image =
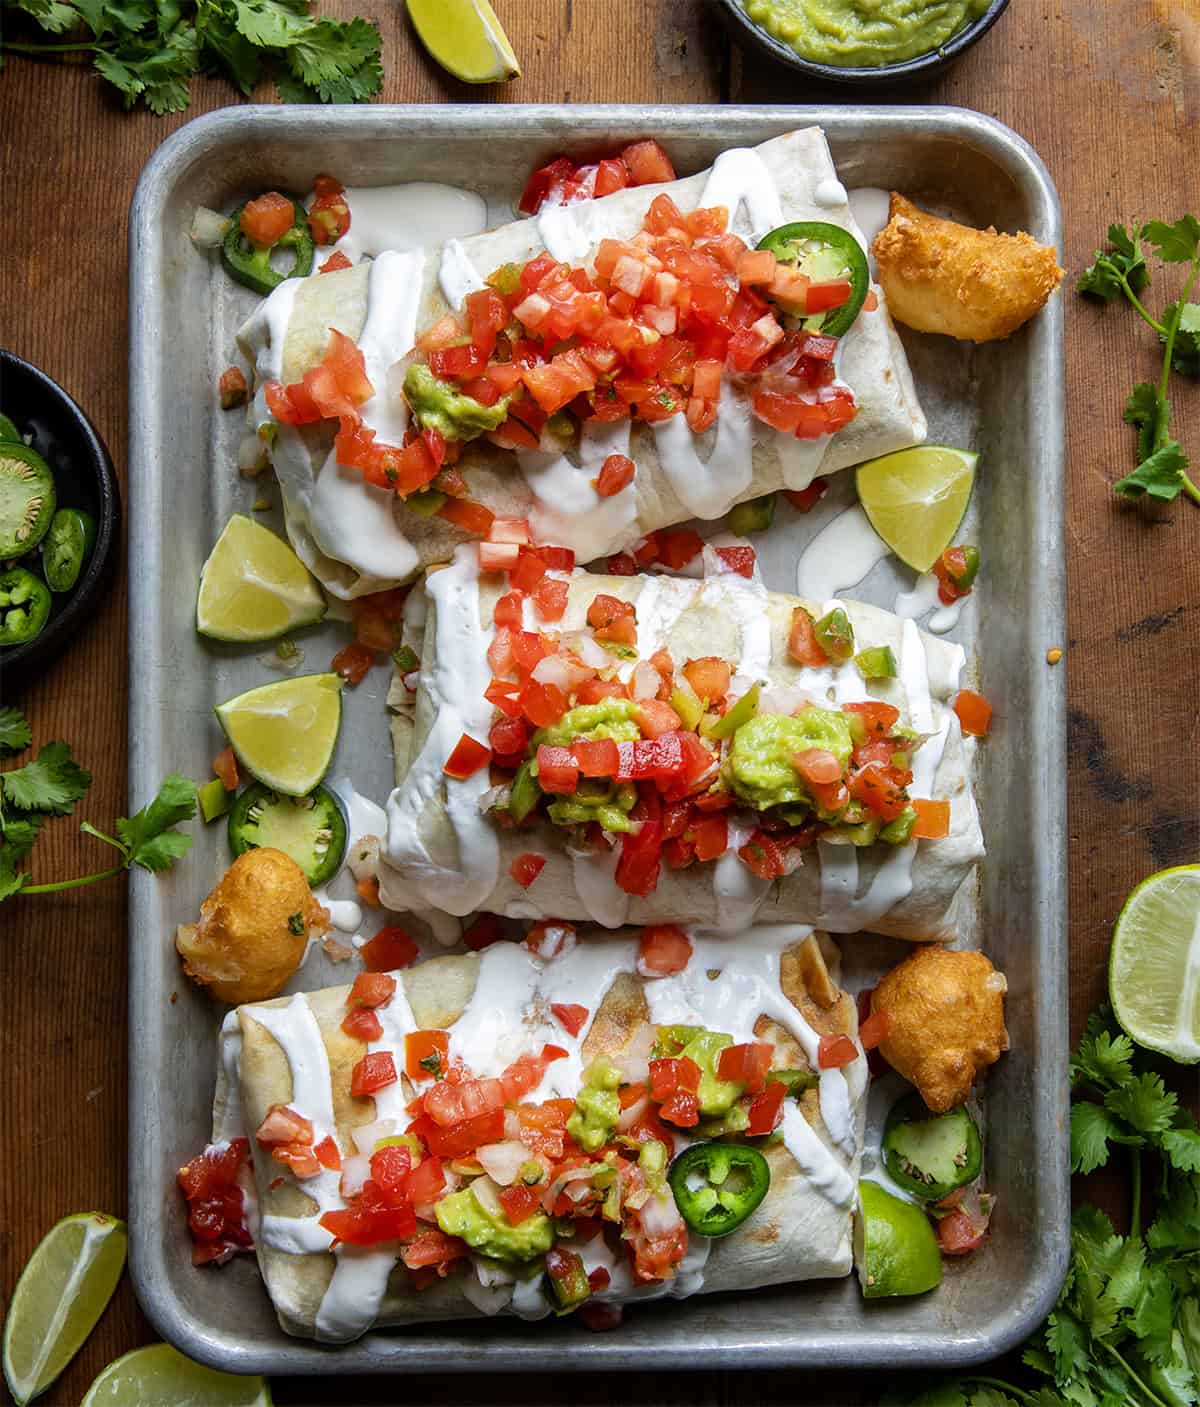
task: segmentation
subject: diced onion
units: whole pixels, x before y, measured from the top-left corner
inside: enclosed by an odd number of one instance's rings
[[[230,219],[207,207],[197,206],[188,235],[197,248],[208,249],[217,248],[222,244],[231,224]]]
[[[641,700],[655,698],[662,683],[662,679],[655,667],[647,661],[640,661],[635,668],[632,676],[633,696],[635,700]]]
[[[380,838],[375,835],[366,835],[355,838],[347,854],[347,863],[356,881],[376,876],[380,846]]]
[[[507,1220],[499,1199],[499,1189],[490,1176],[485,1175],[473,1179],[470,1184],[471,1193],[482,1209],[494,1220],[502,1223]]]
[[[350,1199],[359,1194],[370,1175],[369,1156],[364,1152],[343,1159],[340,1183],[340,1190],[343,1198]]]
[[[487,790],[479,797],[478,808],[481,814],[486,814],[494,808],[507,806],[511,795],[511,786],[507,784],[501,784]]]
[[[551,305],[547,299],[539,293],[535,292],[530,294],[513,309],[513,316],[528,329],[536,329],[551,311]]]
[[[532,672],[532,678],[540,684],[553,685],[565,693],[570,693],[570,670],[566,660],[556,655],[548,655],[539,660]]]
[[[611,284],[635,298],[640,296],[649,271],[644,264],[628,255],[620,255],[610,277]],[[520,317],[519,307],[515,312]]]
[[[669,1234],[680,1224],[681,1216],[672,1195],[659,1195],[651,1196],[642,1207],[640,1213],[641,1226],[647,1236],[656,1237]]]
[[[506,1140],[520,1139],[521,1127],[519,1115],[515,1109],[505,1108],[504,1115],[504,1132]]]
[[[584,665],[596,670],[605,669],[612,664],[612,656],[595,639],[591,632],[581,631],[568,635],[563,642],[580,660]]]
[[[614,1062],[621,1073],[623,1083],[644,1083],[649,1077],[648,1062],[656,1039],[654,1028],[648,1023],[643,1022],[638,1028],[629,1044],[621,1054],[616,1057]]]
[[[476,1150],[476,1156],[486,1172],[493,1181],[503,1187],[511,1186],[518,1177],[520,1170],[529,1159],[529,1152],[521,1142],[507,1139],[502,1142],[483,1146]]]
[[[237,461],[240,474],[248,478],[256,477],[266,468],[267,460],[262,440],[256,433],[251,432],[242,437],[238,448]]]
[[[640,316],[645,323],[654,328],[661,334],[670,335],[676,331],[678,314],[675,307],[663,308],[652,304],[641,307]]]
[[[626,1133],[635,1125],[648,1106],[648,1095],[643,1097],[620,1112],[616,1127],[618,1133]]]
[[[393,1136],[396,1131],[396,1123],[394,1119],[384,1118],[352,1130],[352,1137],[358,1152],[369,1157],[375,1150],[377,1142],[382,1139]]]

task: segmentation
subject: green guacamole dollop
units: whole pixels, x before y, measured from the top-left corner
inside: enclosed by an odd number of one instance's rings
[[[556,724],[538,731],[531,740],[531,751],[536,751],[537,745],[567,746],[576,741],[606,739],[617,741],[638,741],[641,737],[641,732],[633,716],[637,706],[629,699],[607,698],[595,704],[580,705],[568,711]]]
[[[447,1234],[459,1237],[474,1249],[484,1254],[503,1259],[528,1261],[549,1250],[553,1242],[553,1228],[549,1217],[541,1212],[536,1212],[516,1226],[494,1218],[483,1208],[468,1187],[450,1194],[436,1203],[434,1210],[439,1227]]]
[[[425,364],[413,363],[407,370],[404,382],[404,394],[414,418],[423,429],[436,429],[448,440],[471,440],[485,431],[496,429],[507,416],[510,397],[503,397],[491,406],[486,406],[456,389],[451,383],[439,380]]]
[[[620,1111],[618,1092],[620,1084],[620,1072],[608,1056],[602,1055],[595,1060],[584,1073],[583,1083],[576,1098],[575,1108],[567,1120],[567,1133],[587,1152],[595,1152],[607,1142],[615,1130]]]
[[[805,59],[842,67],[880,67],[909,60],[941,46],[963,27],[986,11],[989,0],[742,0],[747,16]]]
[[[736,731],[724,767],[726,782],[742,800],[759,810],[779,805],[810,801],[809,794],[791,762],[794,754],[815,748],[831,751],[844,766],[850,758],[853,747],[848,717],[844,713],[812,707],[795,716],[760,713]]]

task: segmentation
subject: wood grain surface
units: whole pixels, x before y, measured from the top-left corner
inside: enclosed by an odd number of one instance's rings
[[[857,95],[819,89],[730,44],[716,7],[701,0],[495,0],[525,71],[508,87],[473,89],[449,80],[425,58],[398,2],[339,0],[329,10],[377,17],[384,35],[385,101],[754,102],[877,101],[966,105],[1000,118],[1027,138],[1047,162],[1062,195],[1067,241],[1059,259],[1073,278],[1112,221],[1200,214],[1200,9],[1197,0],[1015,0],[990,36],[945,76],[919,87]],[[1071,612],[1064,665],[1070,669],[1070,926],[1072,1035],[1102,993],[1110,927],[1129,888],[1153,869],[1198,859],[1200,601],[1200,511],[1184,501],[1146,511],[1116,505],[1107,484],[1131,466],[1132,434],[1121,422],[1122,401],[1135,381],[1157,374],[1154,340],[1124,309],[1097,310],[1068,292],[1067,542]],[[196,81],[189,113],[169,118],[126,112],[82,61],[63,66],[13,57],[0,78],[4,203],[0,223],[0,342],[56,377],[90,413],[123,473],[127,442],[127,212],[137,175],[157,145],[188,118],[236,100],[236,90],[217,78]],[[0,908],[0,1288],[7,1296],[36,1241],[60,1215],[90,1208],[126,1213],[126,929],[123,887],[115,883],[67,896],[21,899]],[[824,1375],[811,1373],[473,1380],[438,1371],[404,1380],[275,1381],[277,1403],[654,1403],[709,1407],[791,1402],[874,1403],[885,1385],[879,1378]],[[38,742],[65,736],[96,779],[84,812],[101,825],[125,808],[127,666],[123,577],[89,627],[34,686],[4,694],[29,712]],[[126,1281],[76,1362],[43,1401],[75,1404],[104,1363],[153,1337]],[[95,862],[94,844],[62,822],[39,844],[38,879],[82,873]],[[1176,390],[1174,424],[1200,460],[1200,387]],[[163,464],[164,476],[187,472],[187,465]],[[987,589],[1004,591],[998,566]]]

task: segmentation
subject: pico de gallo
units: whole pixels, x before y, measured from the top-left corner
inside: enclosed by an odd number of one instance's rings
[[[450,1051],[450,1032],[425,1028],[406,1034],[401,1051],[366,1051],[382,1034],[376,1014],[396,996],[395,976],[363,972],[348,993],[342,1029],[364,1049],[351,1074],[350,1094],[363,1099],[401,1080],[408,1099],[406,1128],[387,1118],[354,1128],[349,1141],[317,1136],[304,1112],[279,1103],[270,1107],[253,1137],[261,1156],[278,1164],[278,1179],[308,1180],[335,1171],[345,1206],[322,1213],[320,1223],[338,1245],[393,1248],[418,1291],[462,1268],[470,1255],[480,1255],[525,1279],[541,1270],[546,1296],[559,1314],[588,1309],[588,1302],[609,1287],[619,1266],[635,1287],[673,1278],[688,1249],[689,1230],[708,1237],[728,1235],[749,1217],[768,1193],[771,1169],[757,1148],[778,1129],[786,1100],[816,1088],[819,1069],[842,1066],[860,1055],[850,1037],[821,1037],[817,1069],[777,1068],[775,1044],[687,1025],[638,1026],[620,1052],[596,1055],[586,1066],[575,1098],[535,1099],[548,1067],[568,1054],[552,1042],[518,1056],[498,1077],[480,1078]],[[180,1172],[198,1263],[222,1260],[248,1244],[236,1177],[248,1158],[248,1141],[210,1148]],[[680,971],[691,956],[691,942],[681,930],[664,926],[642,930],[638,968],[651,978]],[[553,1013],[574,1037],[592,1013],[573,1004]],[[524,941],[541,954],[545,936],[535,927]],[[617,1320],[607,1305],[595,1327],[611,1327]],[[565,952],[574,934],[556,933],[555,947]]]
[[[628,145],[614,157],[602,158],[593,163],[578,164],[565,156],[558,156],[532,173],[518,203],[518,209],[522,214],[535,215],[546,205],[561,205],[609,195],[627,187],[675,181],[676,174],[669,156],[655,140],[642,140]]]
[[[510,588],[494,606],[494,635],[486,656],[493,676],[485,693],[496,712],[486,743],[464,734],[445,762],[446,775],[460,780],[491,767],[490,816],[502,826],[531,831],[542,821],[567,831],[571,846],[585,850],[620,849],[615,882],[627,893],[644,897],[656,889],[663,864],[672,870],[714,860],[726,852],[748,813],[751,833],[738,841],[738,858],[759,878],[774,880],[791,873],[820,835],[831,832],[856,845],[945,837],[949,828],[949,802],[909,797],[912,755],[924,740],[901,725],[899,709],[877,699],[826,708],[809,703],[790,715],[763,709],[761,684],[733,693],[734,664],[714,656],[678,662],[664,648],[639,659],[636,605],[601,591],[588,606],[586,628],[565,634],[554,629],[567,607],[568,582],[550,574],[553,567],[570,568],[569,554],[510,540],[494,557],[483,543],[480,558],[489,569],[509,571]],[[866,678],[896,673],[890,649],[882,647],[854,654],[853,628],[840,606],[818,619],[797,605],[788,646],[791,660],[806,666],[853,663]],[[512,876],[525,888],[535,884],[545,858],[532,848],[513,865]],[[526,629],[524,605],[529,598],[545,629]]]
[[[818,438],[845,427],[857,414],[853,393],[835,377],[837,338],[819,330],[833,310],[847,310],[861,292],[849,278],[816,281],[766,248],[752,249],[727,229],[728,213],[722,206],[683,214],[667,194],[658,195],[633,240],[601,240],[591,270],[560,264],[548,253],[492,271],[486,287],[467,296],[463,315],[449,314],[420,336],[403,388],[412,418],[403,446],[380,444],[357,410],[375,391],[353,341],[332,329],[323,361],[295,384],[268,383],[264,390],[270,412],[282,424],[299,425],[337,419],[336,458],[378,487],[393,490],[418,512],[440,516],[472,535],[487,536],[493,514],[469,496],[468,482],[457,464],[462,444],[481,436],[503,448],[521,450],[571,442],[580,422],[631,419],[657,424],[682,414],[695,434],[716,422],[723,378],[730,376],[747,389],[756,418],[797,438]],[[635,476],[633,461],[615,455],[594,483],[601,497],[620,492]]]

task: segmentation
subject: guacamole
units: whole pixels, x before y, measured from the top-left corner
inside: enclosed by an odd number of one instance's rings
[[[806,60],[842,67],[881,67],[912,59],[940,47],[961,29],[987,11],[989,0],[742,0],[747,16]]]
[[[576,741],[606,739],[617,741],[637,741],[643,736],[633,716],[638,705],[629,699],[607,698],[595,704],[580,705],[568,711],[556,724],[538,731],[531,740],[531,751],[535,752],[538,745],[567,746]]]
[[[704,1028],[677,1025],[658,1027],[655,1057],[688,1058],[701,1070],[697,1094],[700,1115],[704,1118],[719,1118],[728,1114],[736,1101],[746,1091],[743,1082],[721,1079],[717,1073],[721,1051],[734,1044],[732,1036]]]
[[[567,1133],[587,1152],[595,1152],[607,1142],[614,1132],[620,1112],[620,1105],[617,1091],[621,1083],[620,1072],[608,1056],[602,1054],[584,1072],[583,1083],[577,1096],[575,1108],[567,1120]]]
[[[404,382],[404,394],[415,420],[425,429],[436,429],[448,440],[469,440],[488,430],[495,430],[507,417],[510,397],[503,397],[491,406],[486,406],[456,389],[451,383],[439,380],[425,364],[415,363],[408,367]]]
[[[549,1250],[553,1242],[553,1228],[550,1218],[542,1212],[536,1212],[515,1227],[505,1219],[497,1219],[488,1214],[468,1187],[439,1199],[435,1206],[435,1214],[439,1226],[445,1234],[459,1237],[475,1250],[496,1258],[529,1261]]]
[[[831,751],[845,767],[853,747],[848,716],[844,713],[812,707],[793,717],[779,714],[759,714],[737,730],[724,765],[726,783],[743,801],[760,810],[783,804],[810,802],[809,794],[791,762],[796,754],[815,748]]]

